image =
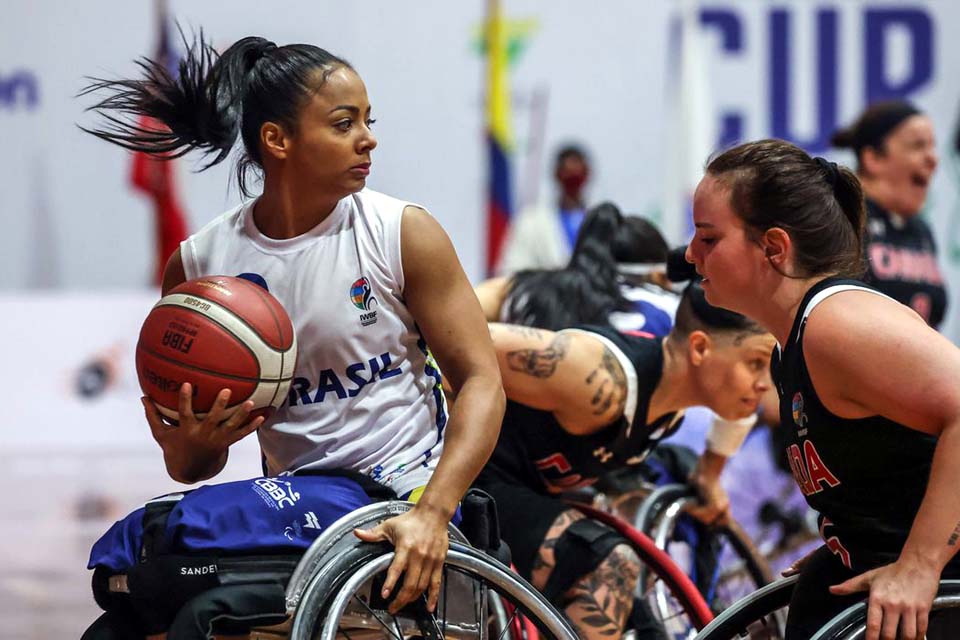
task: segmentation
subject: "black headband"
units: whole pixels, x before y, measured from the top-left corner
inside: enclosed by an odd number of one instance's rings
[[[835,146],[852,148],[858,155],[866,147],[879,148],[887,135],[907,118],[922,113],[907,101],[892,101],[872,107],[852,126],[834,137]]]

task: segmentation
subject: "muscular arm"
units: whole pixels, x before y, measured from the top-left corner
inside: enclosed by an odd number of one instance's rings
[[[447,525],[458,503],[489,457],[496,443],[505,405],[499,374],[479,303],[461,267],[450,240],[436,221],[426,211],[409,205],[404,211],[401,223],[401,257],[404,276],[404,299],[457,398],[446,427],[444,448],[436,469],[416,505],[408,512],[387,520],[370,531],[355,530],[357,537],[369,542],[388,540],[395,545],[395,554],[380,594],[387,599],[404,574],[403,585],[390,604],[389,609],[393,614],[428,588],[427,609],[432,612],[438,601],[447,547]]]
[[[960,494],[956,490],[960,481],[960,350],[927,326],[914,312],[885,298],[864,292],[847,292],[830,297],[815,309],[809,318],[804,340],[804,349],[811,378],[824,405],[835,414],[848,418],[881,415],[918,431],[939,437],[928,487],[899,561],[939,573],[960,547]]]
[[[875,294],[863,292],[845,292],[828,298],[815,309],[808,320],[804,336],[804,351],[810,376],[825,407],[840,417],[853,419],[880,415],[918,431],[939,436],[947,426],[960,415],[960,350],[925,324],[919,316],[907,307]]]
[[[456,396],[456,400],[446,430],[444,450],[435,472],[418,505],[439,510],[449,520],[458,502],[490,456],[496,443],[505,405],[504,397],[496,361],[485,326],[483,313],[449,239],[435,219],[419,208],[407,207],[403,216],[401,231],[401,245],[405,284],[404,294],[406,302]]]
[[[492,323],[490,328],[507,398],[535,408],[552,412],[564,429],[574,434],[585,434],[597,431],[622,416],[626,405],[627,383],[623,369],[616,357],[599,339],[583,332],[554,332],[514,325]]]

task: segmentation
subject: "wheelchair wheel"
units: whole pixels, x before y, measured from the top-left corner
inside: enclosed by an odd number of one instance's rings
[[[392,547],[385,544],[360,544],[326,565],[307,586],[292,621],[290,640],[318,640],[383,638],[398,640],[409,638],[425,638],[432,640],[443,638],[479,640],[506,638],[521,640],[535,636],[557,640],[576,640],[577,636],[566,620],[532,587],[508,568],[483,553],[461,544],[451,543],[444,569],[439,601],[434,613],[427,613],[424,597],[394,615],[387,612],[387,604],[379,597],[380,585],[394,556]]]
[[[867,603],[865,601],[850,607],[838,615],[813,636],[812,640],[858,640],[865,637],[866,627]],[[939,621],[939,627],[935,613],[950,609],[960,608],[960,580],[942,580],[937,595],[934,600],[930,620],[930,628],[927,635],[931,638],[944,638],[956,636],[956,619],[957,613],[951,613],[951,621]]]
[[[667,484],[656,489],[647,496],[638,509],[634,522],[634,526],[645,533],[650,534],[656,521],[661,514],[664,508],[680,499],[693,497],[692,489],[688,486],[683,484]]]
[[[766,560],[755,546],[750,538],[737,522],[732,521],[718,530],[730,556],[725,558],[722,551],[720,558],[720,571],[716,581],[713,596],[709,601],[715,612],[721,611],[744,596],[774,581],[774,576]]]
[[[786,617],[786,609],[791,599],[798,576],[793,576],[772,583],[739,600],[721,613],[697,635],[697,640],[781,640],[784,636]]]
[[[704,558],[702,553],[698,554],[690,538],[677,529],[688,525],[682,525],[683,508],[693,501],[693,491],[688,485],[665,485],[652,493],[638,511],[637,528],[653,538],[658,547],[665,550],[694,578],[699,590],[715,612],[721,611],[740,598],[773,581],[773,575],[765,559],[739,524],[733,521],[726,525],[712,528],[698,527],[700,532],[707,532],[709,538],[701,541],[700,549],[708,551],[711,557]],[[641,570],[641,585],[649,579],[649,571]]]

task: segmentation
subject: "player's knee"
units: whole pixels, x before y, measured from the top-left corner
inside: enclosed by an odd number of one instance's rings
[[[639,571],[640,559],[629,544],[619,533],[592,519],[584,518],[570,525],[558,539],[555,548],[556,564],[542,592],[556,604],[571,587],[581,584],[586,579],[612,582],[610,588],[620,589],[620,585],[631,593],[636,584]],[[616,572],[623,572],[619,577]]]

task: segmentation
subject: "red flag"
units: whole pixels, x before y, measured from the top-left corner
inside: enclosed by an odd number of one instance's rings
[[[173,161],[157,158],[142,152],[136,152],[133,157],[131,177],[132,186],[146,195],[153,201],[155,225],[155,284],[160,284],[167,259],[179,246],[180,242],[187,238],[188,234],[184,212],[180,204],[175,182]],[[154,128],[163,127],[162,123],[145,117],[141,119],[140,126]]]
[[[155,233],[156,261],[154,283],[160,284],[166,262],[170,256],[188,236],[187,225],[176,186],[174,160],[161,159],[142,152],[136,152],[133,157],[130,180],[133,187],[146,195],[153,201],[155,221]],[[164,65],[176,77],[177,62],[173,57],[169,39],[168,18],[164,2],[160,0],[157,4],[158,32],[158,44],[154,59]],[[138,125],[150,129],[162,129],[166,126],[152,118],[142,117]]]

